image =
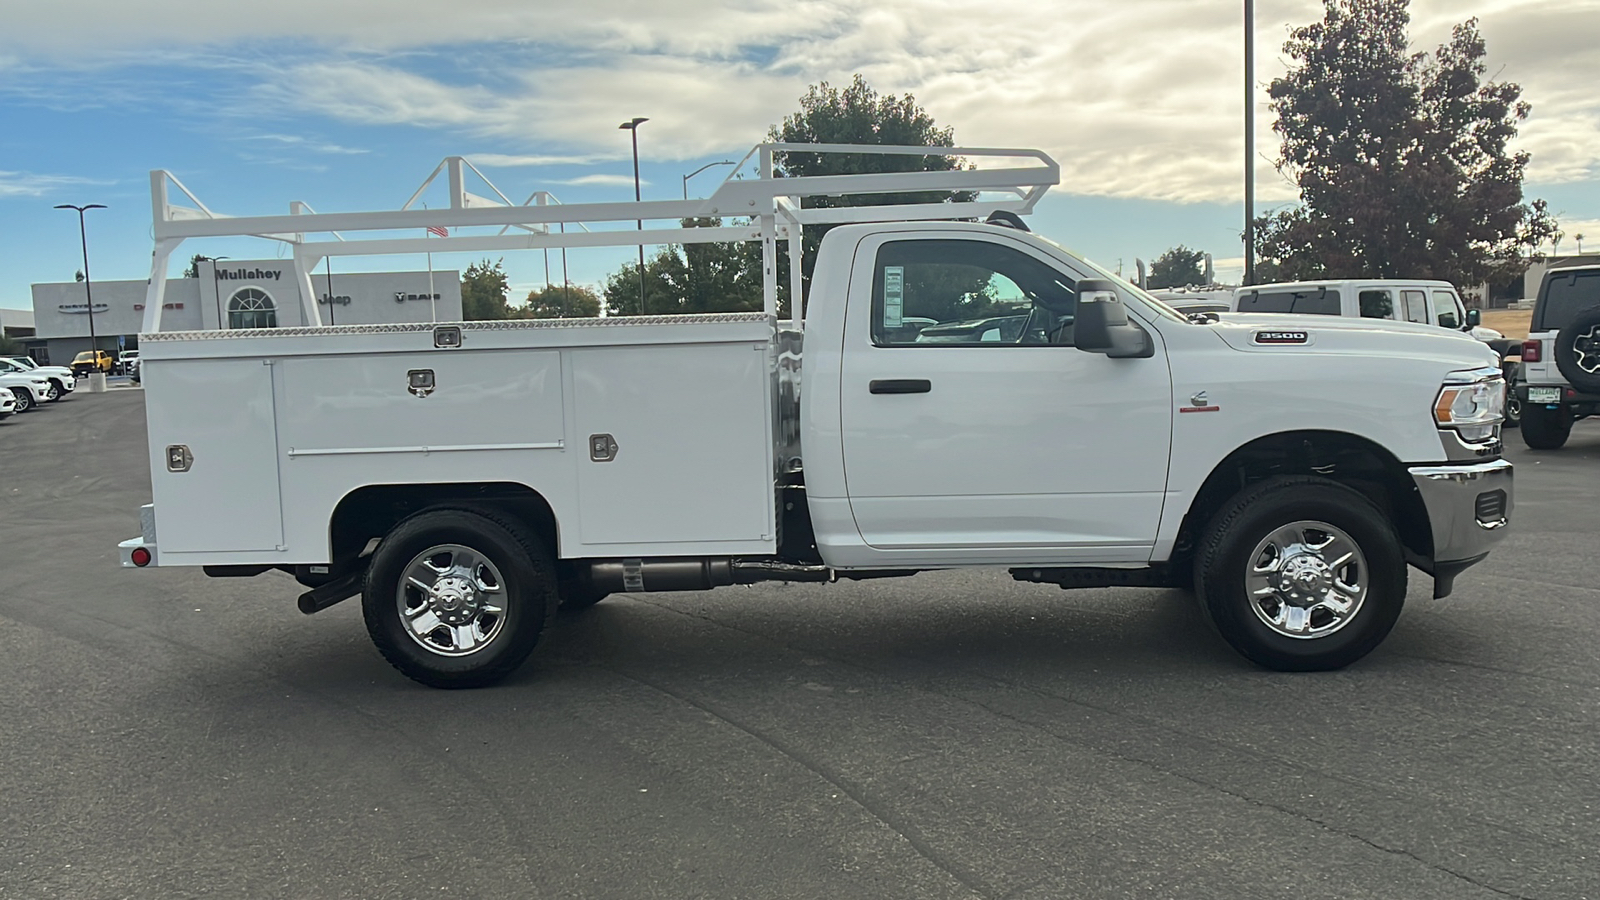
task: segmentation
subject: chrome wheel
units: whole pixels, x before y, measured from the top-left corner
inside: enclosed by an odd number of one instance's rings
[[[479,551],[459,544],[443,544],[430,547],[418,554],[406,565],[396,596],[400,618],[409,637],[431,653],[453,657],[465,656],[482,650],[495,640],[505,626],[505,582],[498,567]]]
[[[32,396],[25,388],[17,388],[12,390],[16,400],[15,405],[15,412],[20,413],[28,411],[31,407],[33,403]]]
[[[1260,621],[1279,635],[1297,639],[1314,639],[1333,634],[1354,620],[1367,595],[1368,573],[1365,557],[1356,542],[1344,531],[1321,521],[1299,521],[1277,528],[1258,543],[1247,564],[1246,583],[1252,609]]]
[[[60,395],[59,390],[53,382],[46,388],[46,401],[54,401],[59,398]]]

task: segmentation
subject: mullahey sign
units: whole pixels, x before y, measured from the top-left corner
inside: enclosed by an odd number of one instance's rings
[[[282,272],[278,270],[265,270],[249,268],[223,269],[219,268],[216,272],[216,277],[221,280],[276,280],[281,278]]]

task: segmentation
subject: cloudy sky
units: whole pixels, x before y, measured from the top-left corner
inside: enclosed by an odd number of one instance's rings
[[[95,279],[145,278],[150,263],[148,170],[168,168],[215,211],[239,215],[283,212],[297,198],[325,211],[397,208],[445,155],[465,155],[515,199],[545,188],[567,203],[631,197],[631,152],[619,121],[647,115],[639,134],[646,199],[679,197],[683,175],[708,162],[741,156],[817,82],[847,83],[857,71],[882,93],[911,93],[963,145],[1043,148],[1062,164],[1063,180],[1038,209],[1035,228],[1103,263],[1128,269],[1179,243],[1213,252],[1221,276],[1237,275],[1242,211],[1242,13],[1240,0],[669,0],[453,0],[60,0],[47,4],[5,0],[0,63],[0,307],[29,307],[32,282],[68,280],[80,265],[75,215],[50,208],[57,203],[106,203],[111,209],[90,213],[90,261]],[[1412,38],[1419,49],[1438,45],[1454,22],[1477,15],[1489,46],[1492,75],[1521,83],[1535,110],[1518,143],[1533,155],[1527,194],[1549,200],[1569,238],[1587,229],[1600,248],[1600,48],[1600,0],[1414,0]],[[1257,0],[1258,82],[1281,73],[1286,30],[1320,17],[1319,0]],[[1258,198],[1262,209],[1290,202],[1295,192],[1268,164],[1277,151],[1263,99],[1258,130]],[[618,265],[616,252],[596,250],[571,254],[573,280],[593,284]],[[182,250],[243,258],[280,255],[271,242],[187,243]],[[508,256],[514,287],[523,292],[545,282],[542,257]],[[691,193],[708,193],[727,170],[714,168],[690,182]],[[396,260],[341,260],[348,267],[397,268]],[[472,257],[448,257],[435,264],[463,269]]]

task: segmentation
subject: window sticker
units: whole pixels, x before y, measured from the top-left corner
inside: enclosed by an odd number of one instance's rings
[[[904,266],[886,266],[883,271],[884,319],[883,328],[888,329],[899,329],[903,323]]]

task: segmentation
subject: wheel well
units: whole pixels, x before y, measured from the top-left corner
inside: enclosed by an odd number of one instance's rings
[[[552,554],[559,554],[559,534],[555,517],[549,504],[539,493],[523,484],[502,482],[369,485],[350,492],[336,506],[330,520],[331,561],[336,565],[356,559],[372,539],[382,537],[400,521],[418,511],[437,506],[487,507],[514,517],[545,543]]]
[[[1239,447],[1214,468],[1197,493],[1181,525],[1174,550],[1174,559],[1189,558],[1202,530],[1224,503],[1249,484],[1279,475],[1311,475],[1326,478],[1356,490],[1376,504],[1395,525],[1409,556],[1432,559],[1432,534],[1425,506],[1406,468],[1389,451],[1368,439],[1342,432],[1320,431],[1297,431],[1264,436]]]

